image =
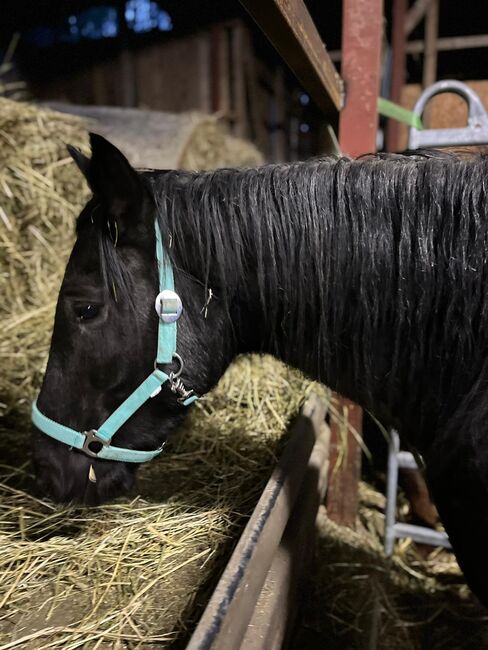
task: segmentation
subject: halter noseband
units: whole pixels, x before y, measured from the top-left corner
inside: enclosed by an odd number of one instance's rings
[[[125,462],[140,463],[150,461],[162,451],[164,444],[154,451],[143,451],[113,446],[110,444],[113,437],[123,424],[147,401],[159,393],[163,384],[169,382],[171,390],[178,395],[178,402],[187,407],[199,397],[191,390],[186,389],[180,377],[183,367],[183,361],[176,351],[177,326],[176,322],[181,314],[182,308],[181,300],[174,290],[174,281],[171,263],[164,255],[160,228],[156,219],[155,223],[156,245],[156,254],[159,272],[159,293],[155,302],[155,308],[159,318],[157,355],[154,364],[154,370],[108,418],[97,430],[79,432],[55,421],[42,414],[37,406],[37,399],[32,406],[32,421],[39,430],[53,438],[92,457]],[[172,363],[174,359],[179,363],[178,371],[167,374],[159,367]]]

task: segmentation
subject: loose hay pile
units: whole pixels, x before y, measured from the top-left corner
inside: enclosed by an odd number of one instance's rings
[[[326,391],[269,357],[240,359],[226,374],[216,390],[197,405],[189,421],[160,459],[142,468],[138,498],[90,510],[60,509],[23,491],[29,478],[25,470],[1,468],[6,477],[0,487],[0,647],[45,648],[149,648],[169,644],[192,627],[245,519],[249,515],[275,463],[289,419],[296,413],[302,400],[313,390]],[[9,446],[13,437],[1,435],[1,445]],[[26,437],[24,433],[19,441],[19,456]]]
[[[58,508],[31,495],[29,468],[25,462],[28,446],[28,406],[43,373],[52,323],[53,310],[66,258],[73,240],[73,222],[87,196],[87,188],[65,152],[65,142],[85,149],[87,144],[85,123],[76,118],[0,99],[0,650],[13,648],[150,648],[182,643],[202,609],[235,539],[251,511],[283,445],[283,433],[302,400],[313,389],[328,397],[328,393],[270,358],[243,358],[226,374],[216,391],[196,405],[188,422],[159,460],[141,469],[139,497],[91,510]],[[315,603],[321,603],[319,629],[326,622],[329,647],[365,647],[354,640],[374,634],[382,639],[378,648],[413,648],[426,624],[404,613],[421,610],[425,620],[426,604],[433,595],[450,593],[457,606],[464,597],[462,584],[445,590],[440,579],[431,576],[409,549],[401,548],[391,567],[382,556],[377,507],[364,496],[361,512],[363,528],[360,535],[345,536],[322,517],[319,550],[323,558],[314,592]],[[194,132],[178,150],[184,165],[201,169],[226,164],[248,164],[259,160],[249,146],[211,131]],[[431,575],[442,569],[458,580],[452,560],[431,562]],[[451,600],[443,609],[428,609],[428,615],[446,625]],[[461,611],[477,621],[476,641],[487,640],[479,632],[478,614],[468,600]]]
[[[66,142],[86,150],[88,146],[87,129],[97,127],[121,145],[126,145],[133,164],[207,169],[217,166],[260,164],[261,156],[252,144],[229,136],[213,116],[190,115],[173,115],[149,112],[129,111],[129,119],[121,109],[93,109],[86,115],[99,121],[90,124],[70,115],[0,98],[0,292],[2,299],[0,306],[0,327],[2,334],[0,345],[0,415],[27,415],[31,399],[42,377],[49,341],[55,303],[62,275],[73,240],[75,219],[88,196],[87,185],[66,151]],[[142,131],[148,135],[150,146],[136,145],[137,137]],[[136,158],[137,151],[144,151],[152,156],[151,164]],[[135,139],[129,127],[138,119]],[[115,123],[110,130],[110,119]]]
[[[242,359],[224,378],[217,390],[196,406],[189,421],[161,459],[140,470],[139,497],[89,511],[60,508],[30,494],[31,480],[27,463],[29,406],[44,370],[56,297],[68,253],[72,244],[74,220],[86,198],[87,188],[65,150],[66,141],[86,149],[87,137],[85,124],[77,118],[0,99],[0,288],[3,298],[0,308],[1,344],[0,398],[3,414],[0,435],[1,476],[0,497],[0,648],[147,648],[166,645],[184,636],[199,613],[240,528],[251,511],[274,465],[288,422],[314,384],[269,358]],[[222,164],[249,162],[249,144],[239,148],[239,141],[219,137],[220,153],[205,147],[202,131],[181,150],[187,165],[204,168]],[[212,121],[211,139],[217,136]]]
[[[307,589],[302,622],[291,650],[310,650],[323,647],[340,650],[352,650],[366,648],[382,650],[477,650],[488,647],[488,615],[468,590],[453,554],[445,550],[419,546],[407,539],[397,542],[392,559],[386,558],[383,551],[385,495],[363,482],[360,486],[360,501],[357,531],[335,525],[327,516],[326,509],[321,507],[318,519],[318,538],[316,544],[317,563],[314,567],[313,578]],[[409,504],[400,496],[399,521],[408,515]]]

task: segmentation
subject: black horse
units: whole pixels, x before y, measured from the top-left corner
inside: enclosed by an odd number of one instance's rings
[[[244,170],[226,169],[203,173],[175,171],[135,171],[117,149],[99,136],[91,135],[92,159],[73,153],[94,194],[78,219],[76,240],[60,292],[48,365],[37,405],[48,417],[83,432],[99,425],[152,370],[158,326],[153,302],[158,290],[153,221],[157,218],[175,274],[176,288],[185,305],[178,327],[177,353],[184,359],[183,381],[201,394],[211,389],[237,353],[256,351],[271,353],[361,404],[387,425],[394,426],[425,458],[429,486],[471,589],[488,605],[488,440],[485,433],[488,419],[488,158],[480,156],[469,159],[446,154],[371,156],[357,161],[329,159]],[[56,500],[99,502],[123,493],[133,482],[135,465],[89,458],[35,430],[34,457],[39,484]],[[143,450],[157,448],[187,412],[167,385],[116,433],[115,445]],[[87,491],[90,464],[96,472],[97,484]]]

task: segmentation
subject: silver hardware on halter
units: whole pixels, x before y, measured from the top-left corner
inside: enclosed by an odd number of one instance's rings
[[[92,457],[96,458],[100,452],[103,447],[109,446],[110,442],[102,439],[98,437],[98,431],[94,429],[87,431],[83,432],[85,437],[82,449],[83,452]],[[97,443],[102,445],[101,449],[97,451],[93,451],[89,446],[93,443]]]
[[[180,366],[176,372],[170,372],[169,376],[169,380],[170,390],[174,393],[178,395],[177,402],[182,403],[194,394],[194,390],[185,388],[184,382],[180,378],[184,365],[181,356],[176,353],[172,357],[179,362]]]
[[[181,299],[177,293],[169,289],[165,289],[158,294],[155,301],[155,309],[158,316],[164,323],[172,323],[177,321],[181,315],[183,308]]]

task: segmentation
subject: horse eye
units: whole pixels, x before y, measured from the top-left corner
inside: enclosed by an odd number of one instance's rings
[[[74,309],[77,316],[80,320],[85,320],[92,319],[98,315],[99,311],[99,305],[86,304],[88,305],[76,305]]]

